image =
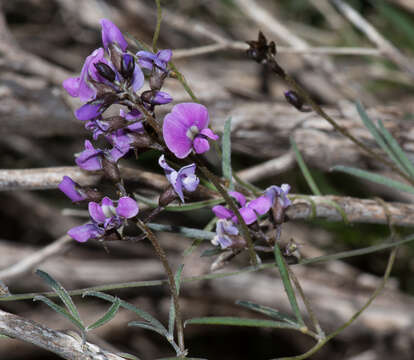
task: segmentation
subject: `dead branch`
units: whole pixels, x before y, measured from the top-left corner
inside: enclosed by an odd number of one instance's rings
[[[38,346],[54,353],[65,359],[74,360],[88,360],[92,359],[113,360],[123,360],[120,356],[109,352],[91,343],[87,342],[83,343],[81,337],[72,336],[46,327],[33,321],[25,319],[16,315],[0,310],[0,333]]]

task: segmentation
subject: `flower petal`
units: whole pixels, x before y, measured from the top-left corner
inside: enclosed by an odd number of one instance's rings
[[[248,226],[258,220],[255,212],[252,208],[244,207],[245,208],[240,208],[239,211],[243,219]],[[236,224],[238,221],[237,217],[234,216],[232,219]]]
[[[195,164],[191,164],[181,168],[178,173],[178,176],[183,185],[185,190],[189,192],[191,192],[195,191],[199,183],[199,179],[195,174],[196,165]]]
[[[219,138],[219,136],[214,133],[211,129],[207,128],[203,129],[202,129],[200,133],[205,136],[213,140],[218,140]]]
[[[169,150],[174,153],[175,157],[182,159],[188,156],[192,149],[192,141],[188,138],[186,134],[189,127],[187,127],[186,123],[181,121],[181,117],[177,117],[175,113],[171,112],[165,116],[163,126],[163,134],[164,140]]]
[[[169,49],[166,49],[158,51],[157,56],[156,54],[157,59],[165,63],[168,63],[170,60],[172,56],[172,51]]]
[[[217,205],[213,207],[212,210],[218,218],[223,219],[229,219],[234,216],[234,213],[232,211],[221,205]]]
[[[68,231],[68,235],[70,236],[74,239],[79,242],[85,242],[91,239],[97,238],[103,234],[103,231],[93,224],[85,224],[71,229]]]
[[[271,201],[265,196],[261,196],[257,198],[248,203],[247,207],[253,209],[254,211],[260,215],[263,215],[267,213],[270,209],[272,205]]]
[[[128,45],[127,41],[126,41],[121,32],[110,20],[106,19],[101,19],[100,24],[101,22],[102,30],[102,41],[106,50],[108,50],[108,48],[111,43],[117,43],[122,50],[123,51],[125,51]]]
[[[80,77],[75,77],[73,78],[69,78],[65,80],[64,80],[62,84],[64,88],[68,93],[70,96],[74,97],[78,97],[79,95],[79,93]]]
[[[144,82],[144,75],[140,67],[136,64],[134,68],[133,74],[132,77],[132,83],[131,85],[134,92],[136,92],[143,86]]]
[[[228,194],[235,199],[239,204],[242,208],[245,205],[246,201],[246,199],[244,195],[239,192],[235,191],[229,191],[229,193]]]
[[[133,199],[129,197],[121,197],[118,202],[118,205],[116,209],[116,213],[120,216],[124,218],[131,218],[137,215],[139,211],[139,208],[137,202]]]
[[[197,126],[200,131],[208,126],[209,121],[209,117],[207,108],[201,104],[195,103],[181,103],[174,106],[172,110],[176,117],[180,119],[180,122],[186,125],[187,129],[193,125]]]
[[[205,138],[198,136],[196,136],[193,141],[193,145],[194,149],[197,154],[201,154],[207,152],[210,148],[209,142]]]
[[[102,103],[95,104],[91,103],[86,103],[79,108],[75,111],[75,115],[77,119],[83,121],[87,121],[93,119],[94,119],[100,116],[100,110],[102,106]]]
[[[66,176],[64,176],[61,182],[58,187],[66,196],[70,198],[72,202],[77,202],[82,201],[86,199],[86,197],[80,193],[77,189],[77,185],[70,177]]]
[[[89,202],[88,206],[88,210],[90,215],[93,220],[99,224],[103,224],[105,222],[106,218],[106,217],[100,204],[99,204],[95,202]]]

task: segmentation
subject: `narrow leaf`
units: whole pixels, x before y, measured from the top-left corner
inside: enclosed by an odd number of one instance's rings
[[[59,282],[52,278],[50,275],[43,271],[38,269],[35,273],[39,276],[54,290],[65,305],[68,310],[72,316],[76,318],[78,322],[82,323],[79,313],[69,294],[68,293]]]
[[[254,327],[262,327],[279,328],[294,329],[298,329],[298,327],[285,323],[270,320],[254,319],[247,318],[229,317],[203,317],[199,318],[194,318],[186,320],[184,325],[194,324],[215,325],[243,326]]]
[[[338,171],[346,173],[352,175],[374,182],[405,192],[409,193],[414,194],[414,188],[409,185],[403,183],[392,179],[390,179],[380,175],[363,170],[355,168],[344,166],[339,165],[332,168],[333,171]]]
[[[380,121],[378,122],[381,133],[383,135],[396,157],[398,162],[397,165],[399,164],[404,168],[405,172],[409,174],[413,179],[414,177],[414,166],[398,143],[395,139],[384,126],[382,122]]]
[[[298,149],[296,144],[292,137],[291,136],[290,141],[293,149],[295,153],[296,159],[300,169],[307,183],[311,190],[314,195],[321,195],[321,193],[308,168],[304,161],[302,156]]]
[[[188,256],[193,253],[194,250],[202,243],[204,239],[200,238],[196,238],[190,246],[183,252],[183,256],[185,257]],[[203,231],[210,232],[213,237],[215,236],[215,233],[211,231],[216,223],[218,219],[218,218],[214,216],[208,223],[204,228]],[[212,239],[207,239],[210,240]]]
[[[206,207],[210,207],[219,204],[223,203],[225,201],[222,199],[212,199],[203,201],[188,203],[189,204],[172,205],[165,207],[165,210],[170,211],[180,212],[185,211],[189,211],[201,209]],[[158,203],[139,194],[134,193],[134,197],[138,200],[144,203],[149,206],[154,208],[158,207]]]
[[[211,240],[215,236],[214,232],[185,227],[178,226],[172,225],[167,225],[152,223],[147,224],[151,230],[158,231],[168,232],[180,234],[186,237],[204,240]]]
[[[164,334],[168,334],[167,330],[160,322],[147,312],[138,308],[131,304],[120,299],[120,306],[136,313],[137,315],[145,320]],[[94,296],[113,303],[116,301],[116,298],[110,295],[101,292],[91,291],[87,291],[82,294],[82,296]]]
[[[77,327],[83,331],[85,330],[85,329],[84,325],[64,308],[58,305],[51,300],[46,297],[42,295],[38,295],[33,298],[33,301],[41,301],[43,302],[50,307],[55,311],[67,318],[70,321]]]
[[[247,308],[253,311],[255,311],[276,319],[282,321],[286,322],[294,326],[300,327],[299,326],[295,319],[272,308],[254,303],[249,301],[243,301],[237,300],[236,304]]]
[[[223,177],[228,180],[229,184],[229,189],[233,191],[234,187],[232,174],[231,157],[231,122],[232,118],[230,117],[224,122],[224,129],[222,139],[222,169]]]
[[[126,353],[117,353],[116,355],[125,359],[132,360],[139,360],[141,359],[133,355]]]
[[[87,328],[88,331],[99,327],[105,324],[114,318],[114,317],[119,309],[120,305],[120,299],[118,298],[117,297],[111,306],[105,314],[99,319],[96,322],[89,326]]]
[[[356,102],[356,107],[360,117],[362,120],[365,126],[370,132],[376,141],[377,143],[382,149],[399,168],[404,171],[404,170],[399,163],[393,152],[392,152],[390,148],[385,142],[374,123],[369,117],[365,110],[360,102]]]
[[[217,255],[223,252],[220,247],[213,247],[215,248],[208,249],[202,252],[203,253],[199,256],[202,257],[210,257],[216,255]]]
[[[138,327],[150,330],[158,333],[162,335],[162,336],[166,336],[166,333],[159,328],[152,325],[147,322],[139,321],[132,321],[128,323],[128,326],[134,327]]]
[[[277,243],[274,246],[274,254],[276,263],[279,269],[280,274],[283,282],[283,284],[293,311],[299,324],[302,325],[304,324],[297,302],[296,298],[289,276],[287,268],[279,247]]]

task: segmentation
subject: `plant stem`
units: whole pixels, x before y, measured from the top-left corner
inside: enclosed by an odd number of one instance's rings
[[[185,350],[183,330],[183,326],[179,304],[178,294],[173,273],[168,261],[168,259],[165,252],[159,243],[155,235],[154,234],[145,223],[138,219],[137,222],[138,227],[145,233],[146,233],[163,265],[168,278],[168,282],[172,298],[173,298],[174,306],[176,317],[176,325],[178,341],[179,347],[180,347],[181,355],[185,354]]]
[[[152,43],[153,52],[156,53],[158,49],[157,48],[157,43],[160,31],[161,22],[162,18],[162,8],[160,2],[160,0],[155,0],[156,5],[157,9],[157,19],[156,28],[154,32]]]
[[[194,158],[199,168],[202,172],[214,185],[236,216],[241,226],[242,234],[245,239],[247,244],[252,265],[256,267],[258,264],[256,254],[254,248],[253,242],[250,235],[249,230],[236,205],[232,198],[228,194],[226,190],[222,187],[219,181],[214,174],[213,174],[203,165],[200,162],[195,156]]]

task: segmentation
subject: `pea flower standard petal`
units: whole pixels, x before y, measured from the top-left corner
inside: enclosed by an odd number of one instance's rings
[[[246,204],[246,199],[243,194],[235,191],[232,191],[228,193],[238,202],[240,206],[239,210],[240,214],[247,225],[249,225],[257,221],[258,215],[263,215],[267,213],[270,209],[272,204],[269,198],[265,196],[261,196],[253,200]],[[233,211],[221,205],[217,205],[212,208],[213,211],[218,218],[223,219],[230,220],[237,224],[238,220]]]
[[[70,177],[66,176],[64,176],[61,182],[58,187],[68,198],[70,198],[72,202],[79,202],[87,199],[80,189],[78,184],[71,179]]]
[[[183,204],[184,200],[183,190],[190,192],[195,191],[199,183],[199,178],[195,174],[196,164],[191,164],[183,167],[178,171],[176,171],[168,165],[163,154],[159,159],[159,165],[164,169],[166,176],[168,180],[172,186],[175,192],[179,197]]]
[[[108,51],[109,46],[112,44],[117,44],[122,51],[125,51],[128,45],[127,41],[126,41],[118,27],[109,20],[107,19],[100,19],[100,23],[102,27],[102,42],[106,51]]]
[[[174,106],[171,112],[165,116],[163,126],[163,134],[165,142],[169,150],[174,153],[176,157],[182,159],[188,156],[194,148],[195,153],[201,154],[209,150],[210,146],[207,139],[217,140],[219,137],[208,128],[209,118],[208,112],[206,107],[200,104],[194,103],[182,103]]]
[[[280,187],[273,185],[269,187],[265,190],[265,195],[271,202],[273,206],[276,200],[279,202],[283,209],[285,209],[289,206],[291,205],[291,201],[288,199],[287,195],[289,192],[291,188],[289,184],[282,184]]]
[[[102,199],[101,204],[94,202],[89,203],[88,208],[92,223],[90,223],[73,228],[68,231],[68,235],[70,236],[79,242],[85,242],[90,239],[102,238],[111,231],[115,231],[125,224],[127,219],[135,217],[139,211],[139,207],[135,200],[129,197],[121,197],[118,201],[118,203],[115,208],[113,201],[107,197]]]

